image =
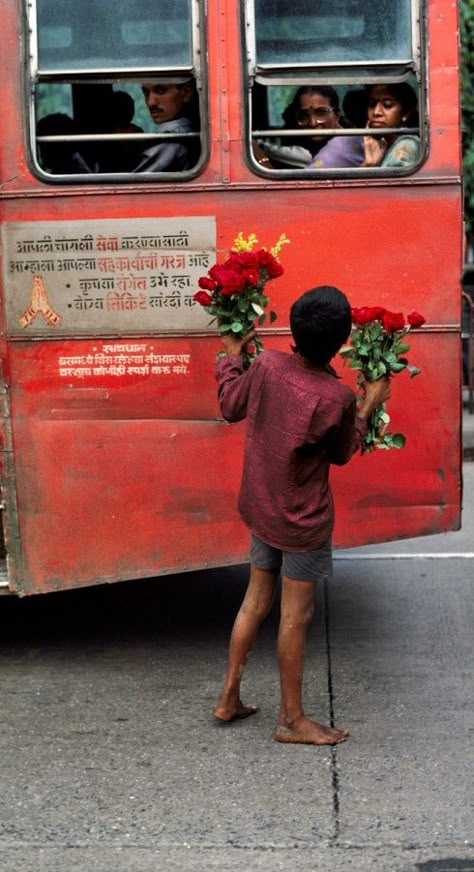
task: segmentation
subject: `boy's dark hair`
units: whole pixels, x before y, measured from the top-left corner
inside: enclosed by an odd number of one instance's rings
[[[318,364],[327,364],[347,340],[350,334],[352,321],[350,304],[344,293],[335,287],[329,286],[318,286],[307,291],[294,302],[290,311],[290,328],[296,345],[293,349],[312,362]]]

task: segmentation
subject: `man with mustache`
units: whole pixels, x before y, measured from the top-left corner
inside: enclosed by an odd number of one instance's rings
[[[134,172],[178,172],[189,169],[196,163],[194,140],[174,138],[171,134],[178,134],[189,133],[193,131],[193,124],[189,114],[190,105],[194,94],[194,83],[191,79],[181,84],[172,84],[153,82],[143,84],[142,89],[147,107],[157,127],[157,133],[170,135],[170,139],[156,141],[143,151],[139,164],[135,168]]]

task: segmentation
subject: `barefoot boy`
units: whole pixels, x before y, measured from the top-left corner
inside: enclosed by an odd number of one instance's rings
[[[389,381],[384,378],[365,386],[365,396],[356,413],[356,397],[351,389],[339,381],[329,362],[348,338],[351,327],[351,307],[345,295],[335,287],[321,286],[305,292],[291,307],[290,326],[295,345],[292,354],[274,350],[261,353],[244,373],[240,354],[254,332],[240,339],[229,336],[221,337],[227,353],[216,362],[219,400],[223,416],[229,423],[247,419],[244,463],[238,510],[252,534],[250,582],[231,634],[228,665],[224,686],[213,716],[223,722],[254,715],[258,708],[244,705],[239,695],[242,673],[259,628],[270,609],[277,579],[282,574],[280,621],[277,644],[281,691],[280,715],[274,738],[280,742],[323,745],[344,742],[349,732],[314,722],[305,716],[302,704],[302,688],[305,640],[312,614],[316,582],[331,574],[331,536],[334,524],[334,509],[328,480],[330,464],[345,465],[361,444],[371,412],[390,396]]]

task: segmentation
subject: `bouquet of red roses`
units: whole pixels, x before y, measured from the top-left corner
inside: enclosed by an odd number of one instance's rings
[[[391,312],[381,307],[363,307],[352,309],[353,328],[351,334],[351,344],[341,348],[340,353],[344,361],[348,360],[350,368],[359,370],[357,384],[360,391],[364,381],[374,381],[383,376],[390,376],[407,368],[412,378],[420,372],[419,368],[411,364],[405,356],[411,347],[403,340],[412,328],[420,328],[425,322],[425,317],[414,311],[406,316],[399,312]],[[374,411],[368,422],[368,431],[364,440],[362,452],[370,452],[377,448],[387,449],[394,448],[402,448],[406,442],[406,437],[401,433],[392,433],[387,430],[390,419],[384,404]]]
[[[270,301],[265,292],[265,286],[268,281],[280,277],[284,271],[278,256],[283,245],[290,242],[283,233],[274,246],[268,250],[264,248],[253,250],[258,240],[255,234],[251,233],[246,240],[241,231],[235,240],[229,255],[223,263],[212,266],[207,275],[200,278],[198,282],[200,289],[193,298],[213,316],[211,323],[217,319],[219,333],[224,334],[230,332],[244,336],[254,325],[256,319],[259,327],[265,323],[267,316],[265,310]],[[262,349],[262,341],[256,336],[252,341],[253,350],[247,349],[243,356],[245,368],[249,366],[251,361]],[[269,320],[272,324],[277,317],[275,311],[269,311]]]

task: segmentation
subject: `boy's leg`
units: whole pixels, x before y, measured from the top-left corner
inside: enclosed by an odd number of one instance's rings
[[[251,565],[249,584],[242,604],[235,620],[230,640],[227,672],[222,692],[218,704],[213,713],[218,720],[229,721],[239,718],[245,718],[259,710],[254,706],[244,706],[240,698],[240,684],[244,667],[255,640],[259,627],[271,608],[278,573]]]
[[[350,735],[347,731],[320,724],[305,717],[302,704],[302,689],[307,629],[312,617],[314,606],[314,597],[316,582],[297,580],[283,576],[282,581],[281,612],[277,646],[277,652],[280,672],[281,694],[281,704],[279,724],[275,733],[275,739],[281,742],[318,744],[334,744],[344,741]]]

